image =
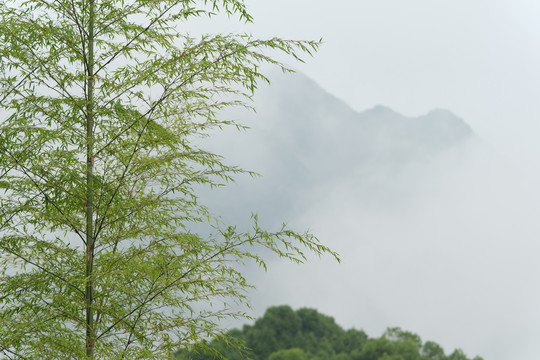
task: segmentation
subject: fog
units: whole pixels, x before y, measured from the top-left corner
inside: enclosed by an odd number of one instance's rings
[[[255,17],[255,25],[231,25],[223,19],[213,20],[211,30],[249,31],[262,36],[278,35],[290,38],[324,39],[324,45],[315,57],[295,67],[351,108],[338,107],[340,119],[383,105],[408,118],[418,118],[437,108],[450,110],[473,129],[474,140],[438,151],[431,148],[409,153],[404,159],[376,157],[359,165],[347,158],[346,137],[355,135],[345,126],[322,122],[305,125],[297,108],[283,109],[264,118],[252,131],[227,140],[215,139],[214,149],[239,164],[258,171],[265,177],[253,180],[242,179],[210,200],[217,212],[225,212],[231,221],[240,221],[256,210],[269,227],[286,220],[296,228],[310,228],[321,240],[342,255],[341,265],[327,259],[311,259],[306,265],[294,265],[270,258],[268,273],[251,269],[251,278],[258,288],[252,295],[255,316],[260,316],[269,305],[288,304],[294,307],[311,306],[333,317],[343,326],[365,329],[371,336],[379,336],[387,326],[399,326],[443,345],[446,351],[459,347],[469,356],[480,355],[486,360],[537,359],[540,349],[537,340],[540,335],[539,244],[540,178],[538,136],[540,132],[540,49],[538,45],[540,4],[532,1],[448,1],[416,0],[405,2],[394,0],[362,1],[298,1],[291,3],[279,0],[271,2],[254,1],[249,5]],[[264,89],[256,104],[265,115],[273,105],[265,100],[271,90]],[[318,129],[323,146],[311,148],[298,142],[315,138]],[[306,93],[298,90],[297,97],[313,108],[318,103],[306,101]],[[334,157],[324,158],[325,150],[335,147]],[[279,113],[296,114],[280,122]],[[382,148],[396,146],[394,136]]]
[[[414,118],[404,117],[380,105],[359,114],[300,74],[273,77],[273,87],[263,87],[255,100],[259,113],[230,113],[223,115],[252,125],[253,129],[244,133],[229,132],[209,138],[209,147],[224,154],[230,162],[260,172],[263,178],[242,178],[227,188],[205,195],[212,209],[227,221],[246,226],[251,211],[257,211],[266,227],[277,227],[283,220],[299,230],[310,229],[324,243],[341,254],[341,265],[327,258],[313,259],[301,266],[270,258],[268,273],[250,266],[246,270],[257,289],[251,294],[254,316],[260,316],[268,306],[286,304],[296,307],[312,307],[334,317],[342,326],[361,328],[373,336],[379,336],[386,327],[399,326],[443,345],[446,350],[462,347],[470,357],[477,354],[487,359],[534,359],[537,352],[536,338],[540,333],[538,303],[540,296],[535,280],[540,273],[536,259],[540,246],[536,238],[540,230],[536,215],[539,209],[538,175],[520,161],[515,162],[474,133],[455,115],[439,110]],[[291,93],[303,94],[300,98],[291,97]]]
[[[265,304],[290,303],[294,306],[311,306],[333,316],[343,325],[363,328],[371,334],[380,334],[386,326],[399,326],[418,333],[426,340],[438,341],[448,349],[461,346],[469,355],[480,354],[486,359],[534,359],[539,351],[536,339],[540,336],[537,280],[540,270],[537,259],[539,246],[536,235],[540,229],[536,217],[538,210],[538,194],[535,190],[536,180],[525,173],[509,173],[501,170],[501,163],[485,158],[486,154],[477,154],[463,165],[450,168],[451,173],[441,173],[429,179],[424,176],[417,178],[425,187],[412,189],[415,196],[406,196],[401,203],[382,209],[373,209],[355,200],[360,197],[349,179],[300,218],[302,225],[310,225],[321,239],[342,254],[343,264],[335,265],[328,261],[313,261],[304,266],[291,266],[275,263],[267,275],[256,280],[260,289],[256,301]]]

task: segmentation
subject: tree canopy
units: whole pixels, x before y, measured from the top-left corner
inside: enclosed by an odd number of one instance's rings
[[[370,338],[364,331],[355,329],[344,330],[331,317],[321,314],[313,309],[303,308],[295,311],[287,305],[268,308],[263,317],[257,319],[253,325],[244,325],[242,329],[234,329],[229,332],[229,336],[238,340],[235,344],[218,338],[212,342],[213,352],[207,348],[197,351],[181,350],[176,354],[179,360],[209,360],[222,358],[234,360],[246,359],[263,360],[483,360],[477,356],[471,359],[458,349],[446,355],[442,347],[433,341],[423,342],[418,335],[397,327],[388,329],[380,338]]]
[[[264,266],[256,247],[266,248],[293,261],[303,261],[305,248],[319,254],[331,251],[310,234],[283,228],[270,231],[260,228],[254,216],[252,232],[239,232],[234,225],[224,224],[199,202],[194,185],[221,186],[245,170],[227,165],[221,157],[198,147],[194,140],[224,126],[243,126],[219,118],[219,111],[230,106],[250,106],[249,100],[259,81],[266,80],[259,67],[268,62],[288,72],[288,68],[268,55],[279,51],[298,59],[301,54],[310,54],[318,48],[319,42],[253,38],[247,34],[209,34],[196,38],[180,31],[190,19],[222,13],[246,22],[253,21],[242,0],[7,0],[0,2],[0,359],[169,359],[173,350],[221,333],[216,321],[225,316],[243,316],[228,309],[228,304],[246,301],[246,280],[235,264],[250,259]],[[193,232],[193,223],[206,223],[204,232]]]

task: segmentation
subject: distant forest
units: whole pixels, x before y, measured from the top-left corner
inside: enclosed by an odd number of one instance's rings
[[[470,360],[461,350],[457,349],[447,355],[441,346],[431,341],[422,342],[419,335],[397,328],[389,328],[380,338],[370,338],[364,331],[353,329],[345,330],[335,323],[334,318],[321,314],[313,309],[303,308],[295,311],[289,306],[270,307],[262,318],[257,319],[253,325],[244,325],[242,329],[234,329],[228,332],[227,337],[212,341],[210,346],[201,346],[201,350],[179,351],[175,356],[180,360],[210,360],[217,359],[240,360],[246,359],[261,360]],[[482,360],[478,355],[471,360]]]

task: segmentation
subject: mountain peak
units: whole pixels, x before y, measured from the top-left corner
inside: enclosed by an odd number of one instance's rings
[[[428,117],[447,118],[454,118],[461,119],[451,111],[446,109],[438,108],[436,108],[431,110],[424,116]]]
[[[374,106],[374,107],[363,112],[364,114],[377,115],[386,115],[386,114],[390,115],[394,115],[398,114],[395,111],[388,107],[380,104],[378,104]]]
[[[423,127],[427,130],[429,128],[438,128],[441,136],[446,137],[452,136],[456,139],[461,138],[467,138],[473,134],[473,131],[467,123],[461,118],[450,111],[445,109],[433,109],[425,115],[418,118]]]

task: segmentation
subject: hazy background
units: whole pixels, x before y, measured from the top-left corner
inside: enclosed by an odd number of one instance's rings
[[[434,109],[448,109],[472,127],[475,139],[442,149],[424,148],[398,159],[393,149],[388,158],[373,156],[376,161],[359,163],[345,158],[347,142],[340,140],[354,133],[345,129],[332,133],[332,122],[307,123],[298,115],[299,122],[272,120],[271,108],[277,93],[265,88],[258,98],[263,119],[255,130],[234,140],[216,139],[215,149],[228,155],[232,161],[259,171],[266,177],[251,183],[243,180],[209,201],[235,221],[255,209],[269,222],[287,220],[299,228],[309,227],[328,245],[342,253],[343,263],[339,265],[324,258],[299,267],[275,260],[267,274],[256,272],[251,275],[259,288],[253,295],[255,317],[270,305],[285,304],[314,307],[333,317],[343,326],[362,328],[376,337],[388,326],[398,326],[418,333],[425,340],[436,340],[448,350],[461,346],[469,356],[480,355],[487,360],[519,359],[536,360],[540,354],[539,265],[540,201],[539,181],[540,87],[540,3],[535,1],[423,0],[259,1],[247,1],[255,20],[255,25],[239,25],[220,19],[192,25],[191,31],[251,32],[259,36],[279,36],[298,39],[324,39],[325,44],[315,58],[295,67],[351,108],[338,107],[345,118],[357,116],[381,104],[408,118],[419,118]],[[302,128],[306,129],[305,139],[315,138],[314,128],[324,126],[317,139],[333,137],[335,143],[313,148],[311,161],[306,147],[292,146],[302,140]],[[297,93],[299,99],[318,86],[307,81]],[[338,165],[349,165],[351,171],[328,177]],[[341,150],[326,158],[319,156],[332,146]],[[393,146],[394,136],[378,150]],[[287,154],[285,150],[294,151],[280,161],[275,154]],[[299,106],[280,110],[289,114]]]

